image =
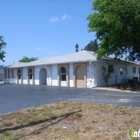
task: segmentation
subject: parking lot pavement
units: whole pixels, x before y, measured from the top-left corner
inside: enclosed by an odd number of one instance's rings
[[[128,106],[140,107],[140,94],[136,93],[130,93],[113,91],[101,90],[97,89],[81,88],[60,87],[59,87],[40,85],[26,85],[6,84],[2,84],[4,85],[0,85],[0,115],[8,113],[17,111],[22,109],[26,109],[32,107],[36,107],[40,105],[47,104],[54,102],[64,101],[81,102],[94,102],[104,104],[110,104]]]

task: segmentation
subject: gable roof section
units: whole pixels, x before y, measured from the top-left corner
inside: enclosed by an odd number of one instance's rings
[[[76,52],[71,54],[58,56],[53,57],[45,58],[30,62],[24,63],[26,62],[21,62],[5,67],[6,68],[11,68],[26,67],[36,66],[43,65],[61,64],[69,63],[73,63],[86,62],[97,61],[97,56],[94,52],[90,51],[82,50],[84,51]],[[118,61],[119,60],[114,60],[114,57],[112,56],[107,56],[109,57],[105,57],[98,61],[107,61],[116,62],[120,62],[127,63],[125,62],[132,64],[140,65],[140,64],[133,62],[128,61],[121,59]]]
[[[33,66],[42,65],[60,64],[69,63],[87,62],[93,61],[97,61],[97,56],[94,52],[90,51],[87,51],[83,50],[85,51],[76,52],[71,54],[58,56],[47,58],[45,58],[38,60],[26,63],[20,62],[16,64],[11,65],[11,66],[5,68],[10,68],[25,67]]]

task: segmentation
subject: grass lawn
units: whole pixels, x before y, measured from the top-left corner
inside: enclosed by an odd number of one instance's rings
[[[57,102],[59,103],[54,103],[47,105],[40,106],[36,108],[33,108],[5,115],[0,116],[0,140],[18,140],[16,139],[25,140],[128,140],[127,133],[130,128],[135,128],[135,130],[140,130],[140,108],[129,107],[110,105],[104,105],[93,103],[83,103],[61,102]]]

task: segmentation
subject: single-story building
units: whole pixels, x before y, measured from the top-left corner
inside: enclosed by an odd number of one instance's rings
[[[5,75],[4,82],[7,83],[26,84],[30,84],[41,85],[43,84],[55,86],[77,87],[90,87],[101,86],[105,86],[105,82],[104,80],[102,68],[103,66],[107,68],[107,70],[110,65],[115,70],[108,82],[108,85],[111,85],[121,83],[122,79],[127,77],[127,78],[131,79],[136,78],[140,81],[140,65],[136,63],[129,62],[124,60],[114,60],[113,57],[106,57],[100,60],[97,60],[97,56],[94,52],[88,51],[79,51],[81,52],[77,52],[67,55],[57,56],[38,60],[26,63],[20,62],[16,64],[14,64],[5,68]]]
[[[4,79],[4,72],[0,71],[0,81],[3,81]]]

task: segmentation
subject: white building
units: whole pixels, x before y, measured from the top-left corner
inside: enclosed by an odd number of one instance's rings
[[[0,81],[3,81],[4,79],[4,73],[0,71]]]
[[[115,72],[111,75],[111,77],[108,82],[108,85],[111,85],[121,83],[122,79],[127,77],[127,78],[131,79],[136,78],[139,80],[140,65],[135,63],[123,61],[124,60],[115,60],[111,57],[107,57],[101,60],[97,60],[97,56],[93,52],[87,51],[81,51],[72,54],[47,58],[42,59],[31,62],[25,63],[20,62],[18,63],[5,68],[5,80],[4,78],[5,83],[27,84],[31,84],[39,85],[44,84],[52,86],[56,86],[77,87],[90,87],[101,86],[105,86],[105,83],[103,75],[102,66],[105,66],[107,69],[110,65],[114,67]]]

